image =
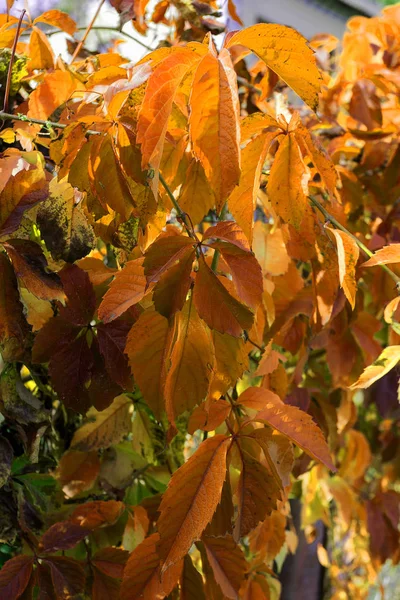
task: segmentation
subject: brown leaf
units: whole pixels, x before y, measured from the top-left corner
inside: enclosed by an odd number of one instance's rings
[[[202,577],[193,564],[192,560],[189,555],[186,555],[184,559],[183,571],[180,580],[180,596],[181,600],[206,600],[204,592],[204,587]]]
[[[279,552],[285,542],[285,535],[286,517],[281,513],[274,510],[263,522],[259,524],[255,530],[249,535],[250,548],[251,552],[256,555],[259,562],[269,562],[274,559]]]
[[[174,565],[163,573],[160,568],[160,559],[157,552],[157,545],[159,541],[159,533],[154,533],[143,541],[131,554],[125,567],[123,580],[121,588],[121,600],[160,600],[170,593],[178,580],[182,567],[181,561]]]
[[[193,261],[195,256],[195,250],[189,246],[186,251],[180,258],[179,262],[170,268],[161,276],[154,289],[153,298],[155,309],[161,314],[167,318],[169,318],[177,312],[182,310],[184,304],[192,282],[191,274]]]
[[[122,393],[120,396],[116,397],[111,405],[103,411],[99,412],[93,407],[88,411],[87,416],[88,422],[75,431],[71,444],[71,448],[85,452],[102,448],[107,448],[112,445],[118,443],[122,438],[126,434],[130,431],[131,421],[130,413],[131,401],[129,397]]]
[[[213,570],[215,578],[226,598],[237,599],[239,590],[242,584],[247,567],[246,561],[243,552],[230,535],[222,537],[203,536],[202,539],[207,555],[208,560]]]
[[[75,265],[66,265],[59,273],[67,299],[66,306],[59,306],[59,313],[62,318],[75,325],[82,326],[88,325],[92,320],[96,304],[96,299],[95,294],[87,273]]]
[[[266,516],[276,509],[277,501],[281,499],[280,488],[273,477],[265,466],[252,457],[247,451],[241,449],[240,455],[242,463],[242,467],[237,492],[238,512],[235,525],[234,538],[237,542],[257,526],[259,522],[264,520]]]
[[[204,441],[188,461],[173,474],[167,490],[164,494],[160,507],[160,515],[157,525],[160,534],[159,553],[163,561],[163,570],[176,563],[187,553],[192,543],[198,539],[211,519],[220,500],[226,472],[226,456],[229,439],[222,435],[217,435]]]
[[[285,435],[312,457],[326,465],[330,470],[335,472],[336,469],[332,462],[328,446],[319,427],[315,424],[311,416],[297,408],[284,404],[277,395],[272,393],[268,390],[261,388],[250,387],[240,396],[240,400],[244,403],[249,399],[254,399],[263,403],[265,397],[266,406],[262,410],[258,412],[254,420],[265,423],[276,429],[281,433]]]
[[[25,337],[30,330],[23,314],[23,307],[20,301],[19,297],[17,281],[12,266],[5,254],[1,252],[0,257],[0,343],[2,347],[2,353],[4,360],[14,360],[20,358],[24,349]]]
[[[43,563],[50,568],[52,582],[57,600],[67,600],[83,591],[85,582],[85,574],[83,569],[79,562],[73,559],[59,556],[55,556],[43,560]]]
[[[68,450],[62,457],[55,475],[63,489],[67,497],[74,497],[79,494],[92,488],[98,476],[100,468],[100,462],[96,452],[83,452]]]
[[[227,333],[235,337],[239,337],[244,329],[250,330],[254,320],[254,315],[249,309],[230,294],[226,288],[208,266],[202,257],[199,261],[199,270],[196,276],[196,280],[194,290],[194,301],[198,314],[207,324],[211,329],[215,329],[221,333]]]
[[[67,550],[74,547],[78,543],[81,541],[90,533],[89,530],[84,528],[79,525],[67,521],[63,521],[55,524],[48,529],[42,536],[40,546],[42,552],[50,553]]]
[[[148,284],[158,281],[163,274],[187,253],[188,247],[193,246],[193,240],[187,236],[179,235],[169,235],[161,234],[146,251],[143,265]]]
[[[100,352],[103,357],[106,369],[111,379],[123,388],[128,391],[132,389],[132,380],[127,357],[124,352],[128,334],[131,328],[131,324],[127,322],[119,320],[108,324],[101,323],[97,325],[96,329]]]
[[[62,284],[59,276],[55,273],[48,271],[48,263],[39,245],[30,241],[19,239],[14,239],[7,242],[4,246],[13,264],[17,276],[28,290],[38,298],[45,300],[58,300],[63,301],[65,297]]]
[[[5,563],[0,572],[0,591],[1,597],[5,600],[15,600],[22,595],[28,584],[32,573],[33,563],[33,556],[20,555],[9,560]]]
[[[99,571],[113,578],[122,579],[124,567],[129,557],[129,552],[126,551],[120,548],[110,547],[99,549],[92,558],[92,562]]]

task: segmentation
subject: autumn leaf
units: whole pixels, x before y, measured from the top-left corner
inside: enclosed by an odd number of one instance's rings
[[[268,181],[267,190],[269,198],[274,209],[281,218],[286,222],[292,224],[297,230],[300,226],[308,205],[307,198],[303,188],[307,173],[300,150],[294,134],[289,133],[280,139],[280,144],[272,165]]]
[[[85,529],[91,530],[102,527],[114,524],[122,514],[124,509],[124,506],[122,502],[113,500],[103,501],[98,500],[79,505],[75,509],[70,517],[70,521],[77,524]]]
[[[16,240],[9,240],[4,246],[13,264],[16,273],[18,277],[29,291],[37,297],[43,300],[58,300],[63,301],[65,297],[61,280],[57,274],[48,270],[48,263],[39,245],[27,240],[14,239]]]
[[[54,524],[50,527],[41,538],[40,546],[41,552],[50,553],[67,550],[74,547],[78,543],[84,539],[90,532],[86,529],[77,524],[71,523],[67,521]]]
[[[191,238],[180,235],[176,230],[170,235],[161,234],[155,241],[146,251],[143,264],[146,277],[148,284],[158,281],[163,274],[179,260],[187,254],[188,249],[192,247],[194,242]]]
[[[229,439],[222,435],[217,435],[204,441],[196,452],[190,457],[188,461],[173,474],[167,490],[164,494],[160,507],[160,515],[157,525],[160,536],[158,550],[163,562],[163,571],[180,560],[188,551],[192,543],[198,539],[211,519],[220,500],[222,488],[225,477],[225,462]]]
[[[165,408],[164,397],[164,389],[167,370],[167,360],[169,356],[172,339],[172,332],[169,327],[168,320],[154,310],[150,309],[141,314],[129,333],[125,351],[128,356],[129,361],[135,380],[138,384],[146,401],[156,416],[160,417]]]
[[[32,27],[32,31],[29,43],[29,54],[30,58],[29,67],[32,71],[38,69],[40,70],[45,69],[52,69],[54,65],[54,53],[50,43],[45,33],[36,27]]]
[[[340,284],[343,289],[347,299],[348,299],[353,310],[355,306],[355,298],[357,290],[357,286],[355,276],[356,265],[357,265],[359,254],[359,248],[355,240],[346,233],[336,229],[328,228],[334,236],[337,244],[339,271],[339,278]]]
[[[318,95],[321,85],[321,77],[317,67],[313,51],[308,47],[306,39],[302,35],[292,28],[280,25],[263,23],[248,27],[242,31],[236,32],[228,41],[226,48],[232,48],[236,45],[241,45],[246,47],[257,55],[315,111],[318,104]]]
[[[62,30],[71,35],[75,34],[76,28],[76,24],[74,20],[66,13],[56,9],[51,9],[41,14],[35,19],[33,23],[35,24],[39,22],[56,27]]]
[[[195,567],[189,555],[185,555],[182,573],[180,580],[180,586],[181,600],[206,600],[204,590],[203,580],[200,573]]]
[[[88,411],[86,417],[89,421],[76,431],[71,442],[71,448],[85,452],[101,448],[106,448],[119,442],[125,434],[129,432],[130,428],[130,410],[131,402],[128,396],[122,394],[116,397],[111,405],[103,411],[99,412],[93,407]]]
[[[0,342],[2,346],[2,355],[5,360],[13,360],[18,358],[22,355],[24,346],[24,340],[28,330],[28,326],[23,313],[23,307],[20,301],[19,297],[17,281],[11,264],[4,253],[0,253],[0,278],[1,283],[0,288]]]
[[[375,252],[373,256],[367,261],[363,263],[362,267],[370,267],[378,265],[396,263],[400,262],[400,244],[394,243],[384,247]]]
[[[42,560],[43,562],[50,570],[52,583],[56,597],[62,600],[67,600],[83,591],[85,582],[85,573],[80,563],[74,559],[61,556],[53,556]]]
[[[120,272],[116,273],[115,277],[103,299],[98,310],[98,317],[105,323],[109,323],[125,312],[129,308],[142,300],[146,293],[146,280],[143,267],[143,259],[139,258],[128,262]]]
[[[243,581],[246,570],[246,563],[244,555],[240,547],[234,541],[231,535],[227,535],[223,537],[202,536],[202,539],[207,555],[208,560],[214,573],[215,578],[226,598],[237,599],[239,590]]]
[[[127,562],[124,572],[123,580],[121,588],[121,600],[134,600],[142,598],[146,600],[161,599],[168,595],[172,590],[179,577],[182,566],[180,562],[163,572],[160,570],[160,559],[157,552],[157,545],[159,541],[159,533],[154,533],[143,541],[131,554]]]
[[[2,568],[0,572],[0,591],[4,599],[5,598],[16,599],[22,595],[28,585],[32,573],[33,565],[33,557],[24,555],[20,555],[8,560]]]
[[[29,105],[28,116],[32,118],[46,120],[54,113],[54,111],[71,99],[75,92],[83,92],[85,88],[83,84],[69,71],[56,70],[52,72],[46,73],[42,81],[31,94],[29,98]]]
[[[62,457],[55,475],[59,481],[62,488],[67,497],[73,497],[80,493],[91,489],[96,481],[100,468],[100,462],[96,452],[83,452],[68,450]]]
[[[259,524],[255,530],[250,535],[250,548],[252,553],[257,555],[258,561],[263,561],[268,562],[274,558],[279,552],[285,542],[285,534],[286,518],[280,511],[273,511],[263,522]]]
[[[110,378],[123,388],[129,392],[132,388],[132,381],[127,357],[124,353],[128,334],[131,327],[130,323],[120,320],[115,320],[111,323],[101,323],[96,326],[97,338],[100,352],[103,358],[106,369]]]
[[[235,541],[238,542],[240,538],[245,536],[253,529],[269,514],[277,508],[277,501],[281,499],[280,488],[273,477],[265,466],[255,459],[245,450],[241,448],[240,455],[242,464],[241,469],[237,492],[237,498],[238,512],[235,523],[234,536]]]
[[[385,348],[374,363],[365,369],[357,381],[350,386],[353,389],[361,388],[363,389],[367,388],[382,377],[387,374],[390,370],[394,368],[400,359],[400,346],[390,346]]]
[[[251,310],[232,296],[224,285],[208,266],[203,258],[199,262],[199,269],[196,276],[194,291],[194,301],[198,314],[207,324],[211,329],[215,329],[221,333],[227,333],[235,337],[239,337],[244,329],[250,329],[254,320],[254,315]]]
[[[61,259],[71,263],[80,258],[86,256],[95,245],[95,237],[93,229],[89,223],[81,204],[76,202],[76,194],[73,187],[64,179],[59,181],[53,179],[49,187],[49,198],[40,205],[38,213],[38,223],[44,240],[48,249],[56,260]]]
[[[171,423],[175,422],[176,417],[185,411],[190,411],[206,397],[210,386],[215,359],[214,349],[210,330],[197,314],[192,297],[186,303],[182,311],[176,314],[174,326],[174,340],[171,353],[169,358],[171,365],[166,377],[164,392],[167,414]]]
[[[265,407],[258,412],[254,420],[266,423],[290,439],[312,457],[326,465],[332,471],[336,471],[332,461],[328,447],[321,431],[308,414],[295,407],[289,405],[285,405],[276,394],[262,388],[250,387],[242,393],[238,401],[246,404],[246,400],[265,401]]]
[[[216,197],[217,212],[221,210],[223,204],[239,180],[240,174],[240,153],[239,149],[240,131],[238,120],[239,110],[236,75],[228,51],[223,49],[217,57],[212,47],[208,54],[202,58],[195,72],[191,91],[189,127],[190,137],[193,147],[193,152],[202,165]],[[202,97],[202,102],[198,102],[198,97]]]
[[[190,163],[183,183],[180,192],[178,200],[180,206],[183,211],[189,214],[194,224],[200,222],[203,218],[215,205],[215,197],[213,189],[207,178],[201,162],[194,157]],[[196,197],[196,202],[193,204],[193,197]]]

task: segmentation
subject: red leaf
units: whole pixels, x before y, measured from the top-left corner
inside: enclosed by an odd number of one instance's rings
[[[203,537],[202,539],[207,555],[208,560],[213,571],[216,580],[226,598],[237,599],[239,590],[243,581],[245,573],[247,569],[247,564],[243,552],[230,535],[222,537]]]
[[[79,562],[71,558],[55,556],[42,561],[49,566],[51,573],[51,577],[57,599],[58,600],[69,600],[74,596],[82,592],[84,588],[85,580],[85,574],[83,569]]]
[[[9,560],[5,563],[0,572],[0,595],[3,600],[15,600],[20,596],[21,596],[28,584],[31,576],[33,564],[33,557],[23,555],[19,555]]]
[[[19,295],[17,281],[12,266],[4,253],[0,253],[0,344],[2,344],[2,353],[4,360],[15,360],[23,354],[25,336],[27,335],[29,328],[23,313],[23,307],[19,299]]]
[[[203,237],[203,241],[209,240],[214,238],[229,242],[244,251],[249,252],[250,248],[248,240],[244,233],[235,221],[222,221],[217,224],[207,229]]]
[[[46,553],[51,553],[72,548],[90,533],[88,529],[84,529],[79,525],[67,521],[63,521],[55,524],[46,531],[42,537],[41,542],[41,550]]]
[[[122,314],[129,308],[140,301],[144,296],[146,292],[146,279],[144,275],[143,264],[143,258],[127,262],[121,271],[117,273],[98,310],[98,316],[104,323],[108,323],[115,319]]]
[[[193,246],[194,241],[190,238],[182,235],[160,235],[157,239],[146,251],[143,265],[147,281],[149,283],[158,281],[162,275],[166,271],[178,261],[186,253],[189,246]]]
[[[100,571],[106,575],[118,579],[122,579],[124,568],[129,556],[129,552],[126,551],[119,548],[107,547],[96,552],[92,559],[92,562],[96,567]]]
[[[131,324],[125,321],[114,321],[113,323],[107,324],[98,324],[96,330],[100,351],[104,359],[106,369],[110,377],[124,389],[128,390],[132,390],[132,380],[127,357],[124,353],[128,334],[131,328]]]
[[[95,294],[91,283],[87,273],[75,265],[66,265],[59,273],[67,298],[66,306],[61,306],[59,310],[60,316],[64,319],[75,325],[86,326],[91,322],[95,310],[96,302]]]
[[[111,500],[107,501],[95,501],[87,503],[77,507],[72,514],[70,518],[73,523],[77,523],[82,527],[89,529],[95,529],[99,527],[111,525],[116,522],[121,515],[124,509],[124,504],[118,501]]]

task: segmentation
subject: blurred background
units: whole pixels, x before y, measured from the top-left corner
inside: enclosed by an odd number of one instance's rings
[[[346,28],[346,21],[354,15],[371,16],[378,14],[385,5],[394,4],[399,0],[234,0],[238,14],[245,26],[261,22],[277,23],[292,26],[309,39],[317,33],[328,33],[341,38]],[[99,0],[15,0],[11,13],[18,17],[23,8],[27,8],[33,18],[40,13],[53,8],[57,8],[70,14],[84,31],[99,6]],[[151,25],[145,35],[141,35],[133,27],[131,22],[124,23],[119,52],[131,60],[139,60],[147,51],[139,42],[155,48],[165,35],[164,26]],[[110,0],[107,0],[102,7],[94,29],[90,34],[87,45],[89,48],[105,50],[109,45],[111,38],[115,39],[115,33],[110,32],[110,28],[118,28],[120,24],[119,17],[111,5]],[[228,31],[237,29],[241,26],[229,18],[227,8],[228,0],[221,0],[222,15],[221,19],[226,23]],[[53,35],[52,42],[57,52],[63,55],[66,51],[65,35],[61,32]],[[7,0],[0,0],[0,13],[5,13]],[[151,12],[157,0],[150,0],[147,9]],[[138,44],[132,38],[138,39]]]

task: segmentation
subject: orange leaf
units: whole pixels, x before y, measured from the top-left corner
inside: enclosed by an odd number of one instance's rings
[[[375,254],[367,261],[363,263],[362,267],[370,267],[385,264],[400,263],[400,244],[391,244],[384,247],[375,252]]]
[[[229,15],[231,18],[242,26],[244,26],[244,24],[240,17],[238,16],[234,0],[228,0],[228,9]]]
[[[169,327],[168,320],[152,309],[149,309],[141,315],[129,333],[125,350],[135,379],[139,386],[145,399],[157,418],[160,418],[164,408],[164,389],[168,356],[169,356],[172,333]]]
[[[182,567],[181,561],[164,572],[160,571],[160,558],[157,552],[157,545],[159,541],[159,533],[154,533],[143,541],[131,554],[127,562],[124,573],[120,596],[121,600],[160,600],[170,593],[178,580]]]
[[[234,386],[237,381],[249,367],[248,351],[246,349],[244,340],[241,338],[236,338],[228,334],[222,334],[214,330],[212,333],[215,351],[216,363],[210,389],[210,396],[215,399],[219,399],[230,387]]]
[[[208,560],[213,571],[215,579],[219,585],[225,597],[234,599],[238,599],[238,592],[242,584],[247,568],[247,564],[243,552],[230,535],[222,537],[213,537],[209,536],[201,538],[206,551]]]
[[[301,155],[299,146],[293,134],[289,133],[282,138],[271,169],[267,187],[267,192],[273,208],[284,221],[291,224],[298,229],[300,226],[308,205],[306,196],[303,189],[302,184],[307,171]]]
[[[250,387],[241,394],[240,399],[244,404],[247,400],[266,401],[266,406],[262,410],[258,412],[254,420],[259,422],[263,422],[271,426],[285,435],[312,457],[325,465],[332,471],[337,471],[332,462],[328,446],[321,431],[315,423],[310,415],[295,407],[284,404],[276,394],[262,388]]]
[[[52,69],[54,65],[54,54],[49,41],[45,33],[36,27],[33,27],[29,43],[29,52],[30,60],[28,64],[29,67],[32,71],[36,69],[40,70],[48,69]]]
[[[339,278],[340,284],[353,310],[355,306],[355,300],[357,289],[357,285],[355,277],[356,266],[359,258],[359,248],[357,244],[350,235],[334,228],[328,227],[327,229],[333,233],[336,241],[338,254],[339,274]]]
[[[74,20],[66,13],[56,9],[52,9],[41,14],[34,20],[33,24],[40,22],[45,23],[54,27],[61,29],[72,36],[75,33],[76,29],[76,24]]]
[[[257,24],[236,33],[228,40],[227,47],[231,48],[236,45],[241,45],[248,48],[257,55],[314,110],[318,107],[318,94],[320,90],[322,80],[316,64],[314,53],[307,45],[307,41],[302,35],[292,28],[275,24]]]
[[[180,582],[180,600],[206,600],[204,592],[204,588],[202,576],[193,564],[192,560],[189,555],[186,555],[184,559],[184,564]]]
[[[106,501],[98,501],[88,502],[77,507],[73,512],[70,518],[71,522],[79,524],[82,527],[90,530],[114,524],[120,517],[124,510],[124,505],[122,502],[111,500]]]
[[[90,453],[69,450],[61,458],[56,474],[56,478],[60,481],[63,491],[67,497],[73,497],[92,488],[98,476],[100,468],[100,462],[96,451]]]
[[[261,173],[271,141],[278,135],[277,131],[266,135],[259,135],[249,142],[241,151],[241,156],[242,170],[238,186],[234,189],[228,199],[228,205],[231,212],[234,217],[243,230],[250,243],[252,242],[253,230],[253,217],[256,206]]]
[[[73,93],[77,91],[84,91],[84,85],[68,71],[57,70],[45,74],[43,82],[32,92],[29,98],[29,107],[28,116],[32,118],[45,120],[49,118],[55,110],[63,105],[72,98],[76,99],[78,95]]]
[[[257,560],[260,562],[269,562],[274,559],[279,552],[285,542],[285,535],[286,517],[281,513],[274,510],[263,522],[259,524],[255,530],[250,535],[250,549],[253,554],[257,555]]]
[[[321,148],[316,145],[316,142],[314,142],[308,129],[299,122],[295,130],[295,135],[299,144],[310,157],[322,180],[326,188],[329,192],[334,193],[337,180],[337,174],[334,164]]]
[[[170,358],[171,365],[166,378],[164,393],[167,413],[170,423],[175,423],[175,418],[186,411],[190,411],[207,396],[215,360],[214,348],[211,333],[207,326],[198,316],[191,297],[186,303],[182,310],[175,315],[174,332],[174,341]]]
[[[189,70],[200,58],[192,49],[180,47],[173,50],[155,69],[148,80],[144,99],[142,103],[138,118],[137,142],[141,144],[142,158],[142,169],[152,168],[158,170],[161,161],[164,142],[169,118],[172,109],[175,96],[181,81]]]
[[[239,337],[244,329],[250,330],[254,320],[254,314],[243,304],[233,297],[213,272],[208,266],[202,257],[199,261],[199,270],[196,276],[196,280],[194,290],[194,302],[199,316],[204,319],[211,329],[215,329],[221,333],[228,333],[235,337]]]
[[[121,315],[129,308],[143,299],[146,292],[146,279],[144,275],[143,263],[143,259],[141,258],[127,262],[123,269],[117,273],[102,301],[98,310],[98,317],[105,323],[109,323]]]
[[[221,498],[221,493],[226,473],[226,455],[228,447],[229,439],[222,435],[217,435],[204,441],[188,461],[173,474],[167,490],[164,494],[160,507],[160,515],[157,525],[160,534],[159,553],[163,560],[163,570],[179,561],[189,550],[193,542],[199,539],[203,531],[211,519]]]
[[[255,439],[262,449],[267,460],[269,467],[274,478],[279,487],[284,488],[290,486],[290,477],[294,464],[294,454],[292,444],[290,440],[268,427],[254,429],[250,436]]]
[[[249,241],[241,228],[235,221],[220,221],[219,223],[207,229],[203,237],[203,241],[209,240],[214,238],[229,242],[244,251],[250,251]]]
[[[143,265],[147,281],[149,284],[153,282],[158,281],[162,274],[177,262],[187,251],[188,246],[192,246],[194,242],[191,238],[181,235],[165,235],[163,232],[146,251]]]
[[[218,57],[211,51],[202,59],[196,70],[191,91],[189,124],[190,128],[190,136],[195,156],[200,160],[216,197],[217,210],[220,211],[225,201],[239,180],[240,174],[240,149],[239,105],[236,75],[228,51],[223,49]]]
[[[189,165],[185,175],[185,179],[181,188],[178,200],[181,208],[184,212],[189,214],[194,224],[201,222],[203,218],[215,205],[215,199],[214,192],[206,176],[201,162],[193,158]],[[195,202],[193,201],[195,197]]]

